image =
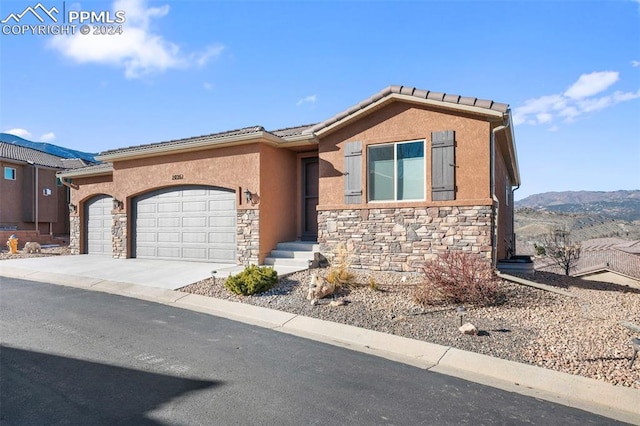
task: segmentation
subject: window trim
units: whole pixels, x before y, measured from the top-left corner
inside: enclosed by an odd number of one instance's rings
[[[426,164],[427,157],[426,153],[427,147],[426,139],[416,139],[412,140],[399,141],[367,145],[366,171],[367,203],[391,203],[414,202],[421,202],[426,201],[427,193],[427,162]],[[417,142],[422,142],[423,146],[423,191],[422,198],[402,199],[397,199],[397,194],[398,190],[397,185],[398,158],[397,146],[402,144],[415,143]],[[371,194],[370,163],[370,149],[373,148],[383,147],[386,146],[393,146],[393,174],[393,199],[381,200],[371,200]]]
[[[6,166],[4,168],[4,179],[7,180],[15,181],[17,178],[17,173],[15,168]],[[11,170],[12,172],[12,177],[7,177],[7,171],[8,171]]]

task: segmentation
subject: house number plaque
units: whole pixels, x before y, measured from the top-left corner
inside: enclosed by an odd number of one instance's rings
[[[181,174],[176,174],[172,175],[172,180],[181,180],[185,177]]]

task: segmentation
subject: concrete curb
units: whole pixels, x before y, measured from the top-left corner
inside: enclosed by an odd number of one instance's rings
[[[437,373],[450,375],[475,382],[577,408],[629,423],[640,424],[640,391],[610,384],[592,379],[551,370],[421,341],[352,326],[298,315],[261,307],[182,292],[126,283],[89,279],[67,275],[43,273],[4,267],[0,271],[0,276],[50,283],[110,293],[149,301],[221,317],[371,354],[425,369]]]
[[[511,281],[519,284],[524,285],[542,290],[551,292],[565,296],[575,298],[577,296],[569,291],[549,285],[538,283],[522,278],[507,274],[497,271],[496,274],[499,277],[505,280]]]

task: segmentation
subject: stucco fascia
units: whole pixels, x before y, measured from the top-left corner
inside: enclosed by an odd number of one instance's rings
[[[206,150],[219,147],[229,147],[238,145],[251,144],[258,142],[265,143],[274,146],[278,146],[286,143],[286,141],[266,131],[252,133],[212,139],[195,140],[191,142],[185,142],[177,144],[160,144],[144,147],[131,151],[119,152],[115,152],[111,154],[100,155],[96,157],[99,161],[112,162],[125,160],[129,160],[166,155],[176,153],[183,153],[195,151]]]

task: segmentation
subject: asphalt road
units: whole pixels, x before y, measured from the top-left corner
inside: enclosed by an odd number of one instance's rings
[[[368,355],[224,319],[144,301],[78,289],[0,277],[0,425],[82,424],[191,425],[343,425],[531,424],[553,425],[618,424],[612,420],[579,410],[488,387]]]

